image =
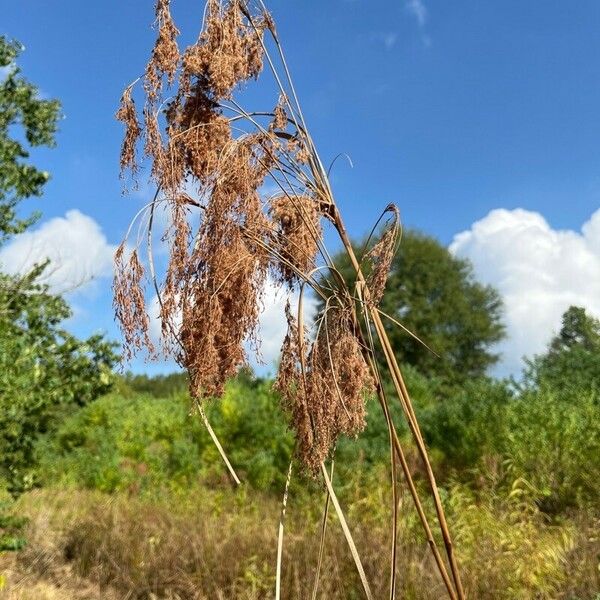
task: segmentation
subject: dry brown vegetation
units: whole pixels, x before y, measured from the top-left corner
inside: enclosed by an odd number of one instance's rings
[[[108,497],[98,493],[69,490],[45,490],[27,494],[19,504],[31,518],[28,547],[15,557],[3,555],[3,570],[9,582],[3,596],[13,600],[90,600],[126,598],[145,600],[204,600],[225,599],[260,600],[273,597],[275,544],[279,507],[272,499],[243,493],[238,497],[198,490],[189,496],[151,501],[123,496]],[[457,493],[451,515],[464,514],[457,521],[457,534],[469,550],[460,555],[466,592],[472,598],[487,600],[593,598],[598,580],[593,571],[599,549],[595,522],[592,518],[561,526],[543,528],[540,515],[513,512],[524,502],[503,501],[485,506],[469,506],[470,499]],[[306,506],[290,518],[284,550],[283,598],[311,599],[318,553],[319,516]],[[389,563],[386,558],[390,537],[381,517],[381,497],[350,499],[350,516],[360,523],[354,534],[375,598],[386,596],[389,586]],[[399,529],[398,597],[416,600],[430,600],[446,596],[426,546],[419,539],[419,520],[406,516]],[[350,554],[332,515],[321,570],[321,584],[316,598],[343,600],[361,597],[360,583]],[[401,512],[412,515],[410,497],[400,496]]]

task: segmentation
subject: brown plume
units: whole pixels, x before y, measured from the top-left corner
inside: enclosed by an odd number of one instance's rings
[[[322,234],[317,202],[309,196],[291,195],[280,195],[271,199],[269,211],[274,226],[273,237],[273,245],[279,252],[282,259],[275,263],[275,275],[282,282],[292,284],[298,281],[298,272],[308,274],[313,270],[316,264],[316,257]]]

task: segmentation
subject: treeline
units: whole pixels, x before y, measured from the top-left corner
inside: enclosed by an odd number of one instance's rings
[[[481,378],[450,389],[444,381],[420,374],[413,366],[404,368],[428,447],[432,450],[441,482],[460,481],[476,490],[501,485],[512,486],[517,478],[526,482],[541,511],[553,515],[600,501],[600,403],[597,395],[600,384],[600,324],[575,306],[564,313],[562,329],[549,345],[548,352],[532,360],[520,382]],[[226,478],[226,471],[199,417],[192,418],[183,375],[153,378],[127,375],[116,385],[119,391],[91,403],[64,421],[40,446],[41,473],[51,480],[67,478],[78,484],[107,491],[151,489],[172,484],[187,486],[199,481]],[[247,372],[231,383],[223,400],[208,405],[208,416],[233,463],[254,488],[280,493],[294,444],[270,381],[254,378]],[[360,465],[367,478],[390,458],[387,425],[375,400],[368,400],[368,425],[358,440],[342,439],[335,454],[340,473]],[[402,417],[397,405],[394,416],[402,432]]]

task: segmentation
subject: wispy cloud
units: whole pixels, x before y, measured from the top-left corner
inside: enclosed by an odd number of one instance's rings
[[[398,40],[398,33],[391,31],[389,32],[373,32],[368,36],[370,41],[378,44],[382,44],[387,51],[391,50],[396,44]]]
[[[418,22],[419,26],[423,27],[427,21],[428,12],[426,7],[422,0],[406,0],[405,5],[407,10]]]
[[[391,50],[395,45],[399,36],[396,33],[392,32],[391,33],[387,33],[383,35],[383,42],[386,49]]]

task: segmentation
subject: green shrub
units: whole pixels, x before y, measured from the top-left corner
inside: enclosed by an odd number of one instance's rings
[[[445,465],[456,472],[460,472],[463,476],[470,477],[469,471],[478,465],[484,457],[499,453],[506,428],[507,408],[511,395],[506,383],[487,379],[482,379],[467,383],[464,387],[448,397],[426,407],[420,413],[421,427],[427,443],[442,455]]]
[[[188,486],[200,479],[213,482],[227,481],[226,469],[199,416],[191,413],[189,398],[184,393],[161,399],[145,395],[130,395],[112,394],[93,402],[66,420],[56,433],[37,447],[46,481],[61,479],[83,486],[109,492],[126,489],[132,492],[157,490],[163,487],[180,488]],[[237,380],[230,384],[222,400],[209,403],[206,408],[208,417],[230,460],[244,481],[259,489],[282,489],[292,446],[292,440],[268,383],[257,381]]]
[[[537,491],[540,505],[549,512],[559,512],[570,506],[586,502],[598,502],[600,497],[600,406],[594,392],[571,390],[562,394],[549,388],[525,393],[510,403],[507,418],[507,430],[503,453],[515,474],[529,481]]]

